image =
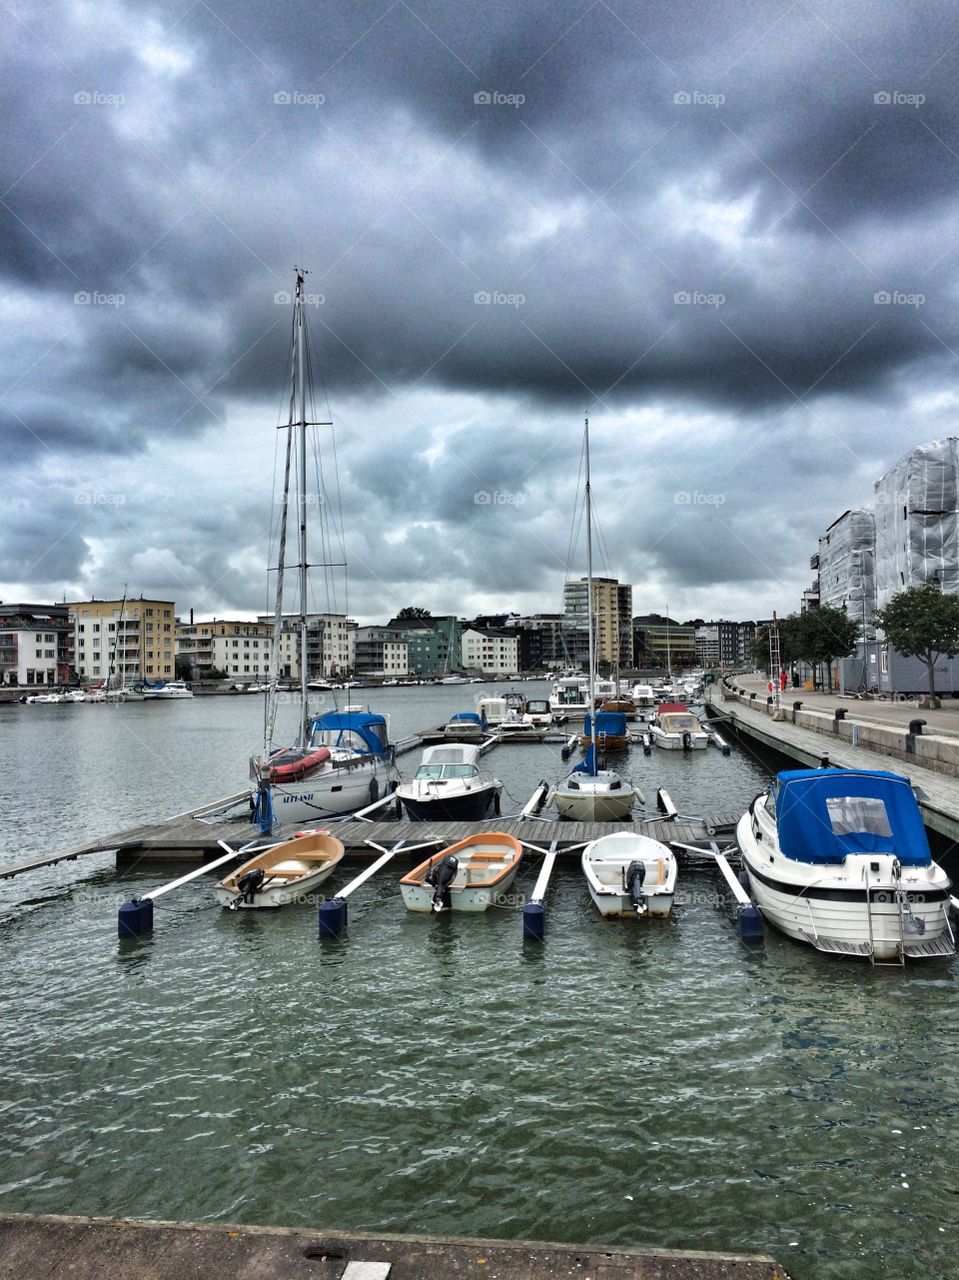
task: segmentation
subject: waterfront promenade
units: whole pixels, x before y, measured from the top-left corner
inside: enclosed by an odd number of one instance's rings
[[[887,770],[909,777],[916,789],[925,825],[951,841],[959,841],[959,700],[949,700],[941,709],[926,711],[912,702],[887,703],[855,700],[835,694],[788,690],[783,699],[782,719],[774,719],[765,680],[760,676],[730,678],[730,687],[712,685],[709,700],[712,714],[730,724],[739,733],[789,757],[800,767],[817,767],[826,758],[831,766]]]

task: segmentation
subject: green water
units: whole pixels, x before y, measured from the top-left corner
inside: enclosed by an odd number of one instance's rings
[[[952,961],[881,970],[820,956],[772,933],[755,955],[740,947],[719,876],[687,871],[670,921],[601,922],[572,863],[560,866],[551,890],[547,944],[522,944],[519,907],[472,918],[413,917],[403,910],[393,873],[377,877],[355,896],[346,937],[320,946],[312,909],[232,915],[214,907],[204,879],[159,902],[153,937],[120,945],[114,933],[117,903],[168,878],[162,868],[140,868],[118,880],[106,855],[0,885],[0,955],[8,978],[0,1010],[5,1063],[0,1098],[0,1207],[12,1211],[126,1215],[772,1252],[798,1278],[948,1276],[956,1273],[958,992]],[[19,854],[239,789],[259,712],[254,699],[221,699],[155,708],[10,708],[0,712],[7,855]],[[685,812],[741,807],[761,785],[764,766],[738,750],[727,761],[714,751],[693,759],[634,753],[628,768],[650,797],[663,784]],[[561,772],[556,749],[512,746],[486,758],[521,803],[539,778]],[[466,703],[451,689],[384,693],[399,733]],[[537,869],[531,862],[514,885],[518,896],[530,891]]]

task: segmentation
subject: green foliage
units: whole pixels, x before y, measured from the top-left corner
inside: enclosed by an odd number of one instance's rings
[[[959,597],[944,594],[935,584],[927,584],[896,593],[884,609],[877,612],[876,623],[885,633],[890,644],[903,655],[919,658],[927,668],[930,694],[935,695],[935,664],[942,657],[954,657],[959,650]]]
[[[789,667],[793,662],[801,661],[813,666],[824,663],[829,670],[829,679],[831,687],[831,663],[838,658],[848,656],[853,652],[860,633],[860,626],[843,611],[829,606],[822,606],[802,614],[794,614],[779,621],[780,655],[783,667]],[[769,626],[763,626],[758,629],[751,646],[751,654],[757,666],[769,672]]]
[[[418,606],[406,606],[398,613],[397,618],[401,620],[408,620],[429,618],[431,615],[429,610]]]

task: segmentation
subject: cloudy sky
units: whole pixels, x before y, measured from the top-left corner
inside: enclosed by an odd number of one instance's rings
[[[315,366],[333,415],[350,575],[336,602],[367,622],[413,602],[441,611],[558,610],[565,572],[585,413],[592,422],[594,488],[609,572],[633,583],[636,612],[751,618],[796,609],[819,533],[845,509],[870,502],[873,481],[913,444],[958,432],[959,24],[952,4],[638,3],[633,0],[335,0],[331,2],[15,3],[5,21],[3,192],[1,599],[44,599],[134,592],[175,599],[179,612],[241,616],[264,608],[277,420],[286,376],[292,266],[307,266]]]

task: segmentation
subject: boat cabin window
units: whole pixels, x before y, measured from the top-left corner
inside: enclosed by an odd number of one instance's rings
[[[834,836],[840,836],[853,833],[867,833],[879,836],[890,837],[892,832],[884,802],[880,799],[856,796],[826,798],[827,811]]]
[[[763,807],[767,814],[775,819],[776,813],[776,807],[775,792],[771,790],[767,795],[764,802]]]
[[[467,764],[429,764],[420,766],[415,775],[417,779],[426,779],[457,778],[470,777],[476,775],[476,770],[474,766]]]

